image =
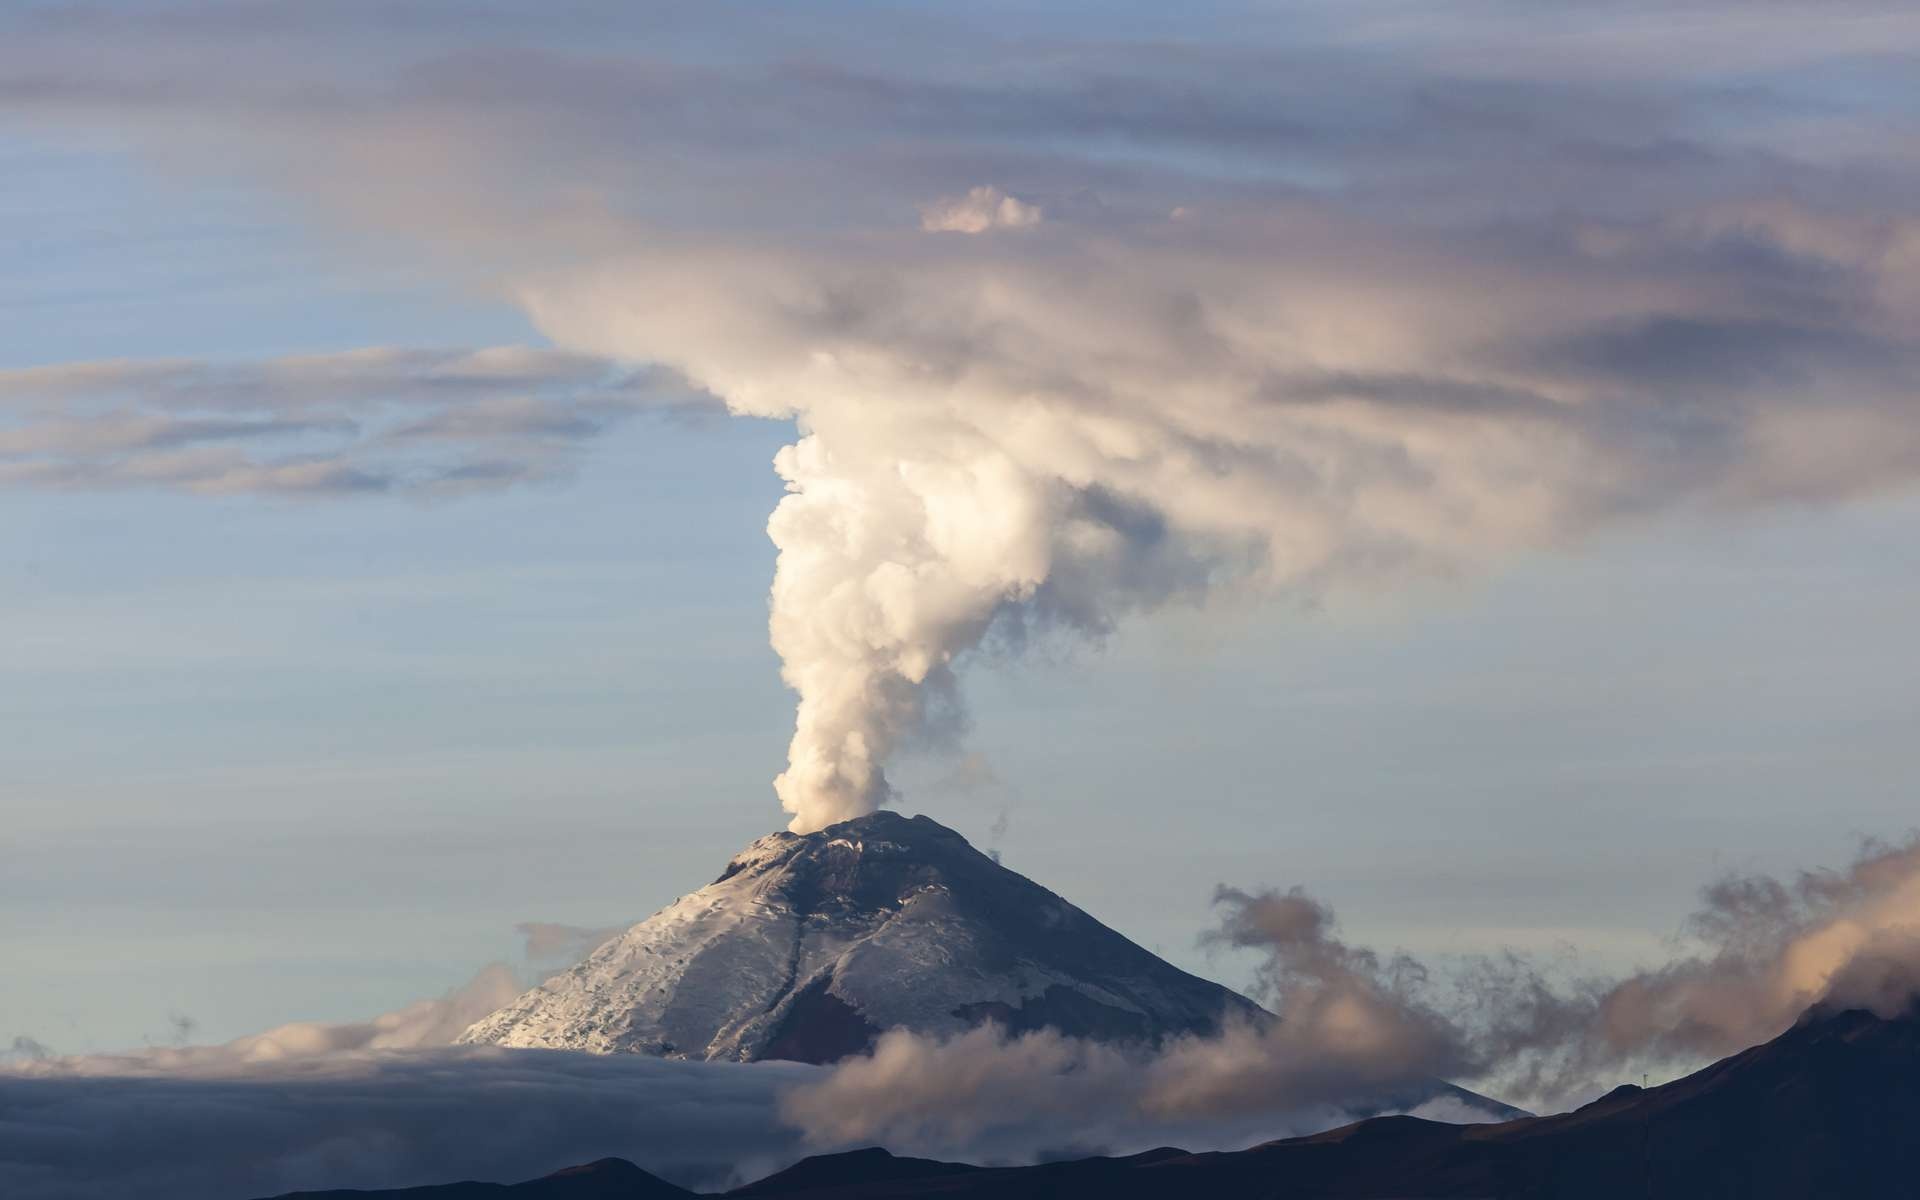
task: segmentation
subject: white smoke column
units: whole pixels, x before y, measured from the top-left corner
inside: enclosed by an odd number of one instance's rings
[[[1275,485],[1293,467],[1292,454],[1246,444],[1258,427],[1230,429],[1253,381],[1205,378],[1207,363],[1171,344],[1151,293],[1136,302],[1062,292],[1050,269],[978,243],[998,235],[977,238],[935,234],[932,240],[959,245],[913,251],[923,261],[903,287],[893,265],[851,275],[844,266],[792,281],[820,316],[780,335],[802,339],[777,374],[722,382],[726,397],[780,394],[794,405],[805,436],[775,459],[789,490],[767,527],[780,553],[771,599],[771,641],[799,698],[795,736],[776,790],[798,833],[868,812],[889,800],[885,762],[903,741],[927,731],[935,715],[956,712],[954,665],[1000,621],[1103,631],[1127,610],[1151,606],[1244,563],[1260,563],[1287,579],[1323,564],[1338,538]]]
[[[772,593],[771,640],[785,664],[785,678],[800,696],[789,768],[775,784],[800,833],[871,811],[889,797],[883,760],[924,719],[928,690],[945,684],[954,654],[980,640],[999,600],[1029,598],[1046,576],[1048,565],[1035,489],[1010,462],[955,429],[945,439],[955,452],[951,461],[860,461],[817,432],[781,453],[775,463],[792,490],[769,522],[769,534],[781,551]]]

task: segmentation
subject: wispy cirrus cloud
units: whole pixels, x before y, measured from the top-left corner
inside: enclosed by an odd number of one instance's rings
[[[381,492],[439,495],[553,478],[568,471],[578,448],[640,413],[713,403],[666,368],[626,366],[592,355],[519,346],[470,350],[374,349],[246,362],[155,360],[69,363],[0,371],[0,486],[72,490],[163,488],[208,494],[329,495]]]

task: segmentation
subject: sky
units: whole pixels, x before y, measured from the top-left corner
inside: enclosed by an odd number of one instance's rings
[[[0,18],[0,602],[0,1030],[71,1052],[240,1036],[288,1020],[348,1020],[450,990],[491,959],[521,962],[516,923],[621,924],[709,881],[739,846],[794,819],[881,803],[934,816],[1177,964],[1239,984],[1246,964],[1198,944],[1214,885],[1308,887],[1336,905],[1351,940],[1438,955],[1521,947],[1612,969],[1661,958],[1703,885],[1723,873],[1845,863],[1861,840],[1914,826],[1912,614],[1920,597],[1920,415],[1911,386],[1920,303],[1919,21],[1893,6],[1463,6],[1325,5],[932,8],[373,5],[258,2],[29,7]],[[879,746],[803,772],[785,667],[815,704],[812,747]],[[903,560],[920,590],[877,590]]]

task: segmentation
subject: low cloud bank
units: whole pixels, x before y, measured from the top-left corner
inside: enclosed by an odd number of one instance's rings
[[[386,1052],[359,1051],[263,1063],[186,1066],[156,1056],[144,1065],[121,1060],[105,1075],[102,1063],[46,1064],[33,1073],[0,1073],[0,1194],[18,1200],[239,1200],[302,1189],[410,1186],[473,1178],[512,1181],[614,1154],[687,1186],[715,1189],[760,1175],[800,1156],[798,1138],[777,1119],[775,1094],[816,1069],[782,1064],[711,1064],[559,1052],[461,1048]]]
[[[127,1052],[55,1057],[43,1045],[34,1060],[47,1072],[70,1076],[146,1075],[213,1073],[293,1060],[315,1059],[361,1052],[407,1050],[449,1046],[467,1026],[522,994],[527,985],[512,968],[497,962],[481,969],[471,980],[442,997],[418,1001],[362,1022],[294,1022],[218,1044],[155,1046]]]
[[[777,1093],[819,1070],[792,1064],[705,1064],[624,1056],[452,1046],[466,1026],[521,994],[527,983],[513,967],[494,962],[442,997],[418,1001],[362,1022],[294,1022],[221,1044],[153,1046],[121,1053],[61,1056],[31,1037],[17,1036],[0,1063],[0,1195],[12,1200],[239,1200],[303,1189],[397,1187],[473,1178],[512,1181],[615,1154],[688,1187],[715,1189],[747,1181],[800,1157],[799,1137],[777,1116]],[[564,958],[601,931],[533,922],[521,926],[530,962]]]

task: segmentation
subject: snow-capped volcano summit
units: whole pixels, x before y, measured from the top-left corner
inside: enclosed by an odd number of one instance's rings
[[[781,832],[757,840],[731,860],[720,877],[608,942],[582,962],[468,1028],[462,1043],[640,1053],[695,1059],[831,1061],[864,1050],[887,1028],[948,1035],[992,1019],[1015,1032],[1044,1027],[1104,1041],[1155,1041],[1174,1034],[1213,1031],[1229,1013],[1262,1018],[1264,1010],[1226,988],[1180,971],[1056,895],[977,851],[963,837],[928,818],[881,811],[804,835]]]

